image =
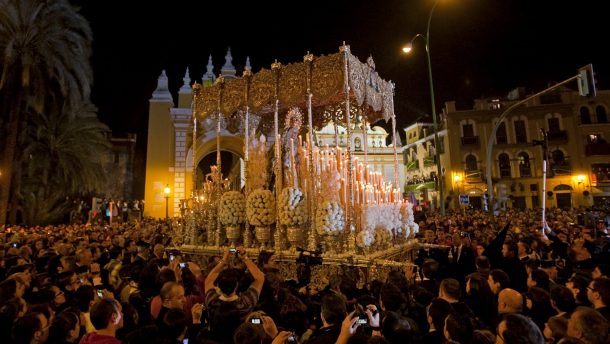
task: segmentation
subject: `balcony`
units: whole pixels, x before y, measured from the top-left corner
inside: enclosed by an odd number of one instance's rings
[[[526,135],[521,135],[517,134],[516,137],[516,143],[519,144],[526,144],[528,143]]]
[[[480,182],[481,180],[485,180],[484,175],[484,173],[480,170],[466,170],[465,173],[465,177],[466,181],[471,182]]]
[[[567,130],[557,130],[555,131],[549,131],[548,134],[548,141],[551,142],[567,142],[568,140]]]
[[[435,165],[435,157],[433,156],[427,156],[429,157],[425,157],[423,160],[424,167],[427,167]]]
[[[610,144],[606,143],[590,143],[586,145],[585,150],[585,155],[588,156],[606,155],[610,155]]]
[[[469,137],[461,137],[461,142],[462,146],[479,146],[480,144],[479,140],[479,136],[473,136]]]
[[[419,170],[419,160],[413,160],[415,161],[411,161],[406,164],[407,168],[407,171],[410,171]]]
[[[552,172],[556,175],[570,175],[572,171],[571,170],[571,166],[569,158],[566,157],[564,160],[556,163],[551,163],[550,168],[551,166]]]

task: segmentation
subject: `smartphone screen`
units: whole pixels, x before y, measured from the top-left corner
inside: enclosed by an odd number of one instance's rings
[[[259,318],[252,318],[251,321],[252,324],[261,324],[261,319]]]
[[[229,251],[231,253],[235,253],[236,252],[236,248],[230,248]]]
[[[176,257],[172,254],[170,254],[169,258],[170,256],[170,261],[174,260],[175,258]]]
[[[188,267],[188,264],[186,263],[181,263],[179,264],[180,268],[184,268]]]
[[[104,296],[103,291],[101,290],[97,290],[97,293],[98,297],[103,298]]]

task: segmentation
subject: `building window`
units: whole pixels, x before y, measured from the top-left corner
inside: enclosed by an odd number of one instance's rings
[[[519,166],[520,176],[523,177],[530,177],[531,175],[531,171],[530,160],[529,155],[525,152],[520,152],[518,155]]]
[[[536,194],[535,196],[531,196],[532,204],[532,208],[534,208],[535,209],[540,207],[539,197]]]
[[[596,107],[596,112],[597,122],[600,123],[608,123],[608,119],[607,114],[605,107],[604,107],[600,105]]]
[[[514,121],[514,126],[516,138],[516,142],[522,144],[527,143],[527,136],[525,122],[524,120],[518,120]]]
[[[508,144],[507,133],[505,122],[502,122],[498,127],[497,131],[496,132],[496,140],[497,144]]]
[[[551,155],[552,160],[551,167],[552,173],[559,175],[566,175],[571,173],[570,165],[568,160],[564,153],[559,149],[557,149],[553,151],[552,150]]]
[[[592,179],[591,181],[593,185],[599,185],[599,183],[610,183],[610,164],[606,163],[600,163],[591,165],[592,171],[591,177]]]
[[[535,184],[530,184],[530,191],[534,192],[538,191],[538,184],[534,183]]]
[[[507,153],[503,153],[499,155],[499,161],[500,177],[503,178],[509,178],[513,175],[511,175],[511,169],[510,158]]]
[[[552,132],[561,132],[560,121],[558,117],[551,117],[547,119],[549,131]]]
[[[470,154],[468,155],[467,155],[465,159],[465,163],[466,171],[476,171],[477,169],[477,159],[474,155]]]
[[[591,124],[591,118],[589,109],[586,107],[584,106],[580,108],[580,120],[581,124]]]
[[[469,123],[466,123],[462,124],[463,133],[463,137],[474,137],[474,129],[473,124]]]

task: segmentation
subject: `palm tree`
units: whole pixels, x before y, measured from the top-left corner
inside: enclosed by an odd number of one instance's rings
[[[21,128],[28,114],[38,114],[74,108],[84,100],[88,101],[92,79],[92,73],[89,61],[91,50],[92,33],[88,22],[74,10],[67,0],[0,0],[0,64],[2,68],[0,76],[0,116],[5,116],[2,135],[5,139],[3,147],[3,159],[1,167],[0,200],[0,224],[5,223],[14,172],[14,162],[21,160],[16,150]]]
[[[70,205],[69,197],[81,195],[100,190],[104,184],[105,178],[102,163],[102,157],[107,154],[110,144],[106,134],[110,130],[97,119],[95,107],[89,103],[85,103],[71,113],[67,112],[45,114],[29,116],[29,119],[23,146],[22,171],[23,175],[16,195],[23,206],[21,210],[25,224],[43,224],[56,222],[61,219]]]

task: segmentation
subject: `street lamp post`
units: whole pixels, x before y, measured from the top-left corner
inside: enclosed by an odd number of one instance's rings
[[[439,191],[441,215],[445,216],[444,186],[444,182],[443,178],[439,152],[440,149],[438,131],[438,123],[436,111],[431,62],[429,41],[430,33],[430,26],[433,13],[439,1],[437,0],[432,7],[429,14],[427,25],[426,35],[418,34],[412,38],[408,46],[403,48],[403,52],[408,53],[412,50],[412,45],[416,38],[420,38],[424,40],[426,51],[429,83],[431,103],[431,109],[433,121],[434,140],[435,150],[435,162],[436,162],[438,186]]]
[[[166,184],[166,187],[164,188],[165,202],[166,207],[165,208],[165,218],[168,219],[168,203],[169,197],[171,190],[169,186],[169,185]]]

